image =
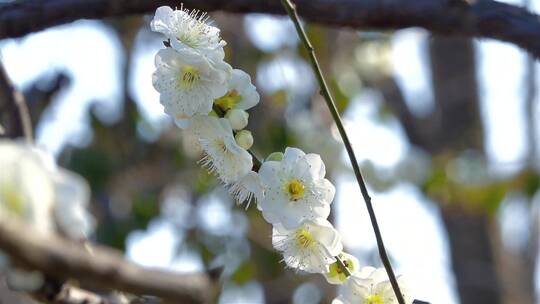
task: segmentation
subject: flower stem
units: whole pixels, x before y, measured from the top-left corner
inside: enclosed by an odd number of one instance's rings
[[[383,242],[382,236],[378,224],[370,197],[359,167],[357,159],[335,103],[327,85],[316,56],[312,45],[300,21],[295,7],[291,0],[280,0],[290,18],[294,24],[301,41],[306,48],[308,52],[311,64],[321,88],[321,92],[336,124],[345,146],[350,160],[359,186],[366,205],[375,235],[380,257],[387,273],[397,299],[400,304],[405,304],[403,296],[400,290]]]

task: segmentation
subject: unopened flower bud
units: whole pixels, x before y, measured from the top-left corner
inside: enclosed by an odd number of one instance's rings
[[[239,109],[233,109],[226,112],[225,118],[229,120],[231,127],[235,130],[241,130],[245,128],[247,126],[248,122],[249,115],[246,111]]]
[[[235,135],[235,139],[238,145],[243,148],[247,150],[252,147],[254,140],[252,135],[250,131],[246,130],[241,130]]]
[[[284,154],[281,152],[273,152],[267,157],[265,161],[279,161],[283,160]]]

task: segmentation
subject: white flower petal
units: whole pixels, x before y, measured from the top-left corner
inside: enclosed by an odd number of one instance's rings
[[[95,220],[86,209],[90,198],[90,190],[88,185],[84,179],[76,174],[66,170],[60,169],[55,176],[55,202],[54,213],[56,222],[60,230],[68,237],[74,239],[85,239],[92,233],[95,227]]]
[[[246,203],[246,209],[249,208],[250,201],[255,198],[256,202],[261,201],[264,194],[262,186],[260,179],[259,174],[253,171],[249,171],[244,177],[242,177],[239,181],[235,183],[229,188],[229,192],[235,199],[238,204]]]
[[[172,48],[178,51],[190,50],[208,58],[220,60],[224,59],[224,54],[223,47],[227,44],[220,38],[220,30],[213,26],[207,24],[207,15],[198,11],[190,11],[182,8],[179,10],[173,10],[169,7],[163,6],[157,9],[154,17],[150,24],[152,30],[164,34],[166,38],[170,40]]]
[[[294,166],[299,159],[305,156],[305,153],[301,150],[297,148],[287,147],[284,153],[284,157],[282,161],[282,164],[284,167],[291,168]]]
[[[227,82],[231,75],[231,66],[221,61],[212,61],[190,50],[176,51],[170,48],[159,50],[156,56],[156,71],[153,73],[152,80],[154,88],[160,93],[160,102],[165,108],[165,112],[174,118],[172,119],[190,117],[197,114],[207,115],[212,109],[214,99],[224,95],[227,91]]]
[[[338,298],[345,304],[362,303],[366,303],[367,300],[376,300],[386,304],[386,303],[393,304],[398,303],[390,283],[388,280],[383,268],[376,269],[372,267],[364,267],[360,272],[354,275],[347,280],[341,293]],[[398,280],[400,287],[405,299],[405,303],[409,304],[412,303],[412,299],[406,290],[407,288],[402,280]]]
[[[280,170],[281,166],[280,162],[274,161],[265,161],[259,170],[259,175],[263,184],[270,185],[276,180],[276,176]]]
[[[68,237],[80,239],[91,233],[94,228],[93,220],[87,211],[90,191],[85,181],[79,176],[69,171],[57,167],[52,156],[48,153],[31,145],[17,143],[7,140],[0,140],[0,173],[0,216],[15,216],[30,224],[42,233],[53,233],[56,227]]]
[[[305,158],[308,163],[310,164],[309,168],[309,172],[310,176],[314,179],[323,179],[326,173],[325,166],[320,156],[321,155],[309,153],[311,154],[306,154]]]
[[[260,96],[256,90],[256,87],[252,83],[251,78],[248,74],[243,71],[235,68],[232,72],[231,80],[229,86],[229,91],[236,90],[241,97],[241,99],[239,103],[235,105],[235,108],[245,110],[249,109],[253,107],[258,104],[260,100]]]
[[[306,221],[296,229],[288,230],[279,224],[274,227],[272,243],[275,248],[283,253],[284,261],[289,267],[313,273],[323,273],[327,272],[328,265],[335,261],[335,257],[329,253],[336,248],[327,248],[326,244],[328,239],[332,239],[339,238],[339,236],[329,236],[329,234],[337,234],[337,232],[331,227],[311,221]],[[322,236],[326,239],[322,242],[318,237]],[[333,243],[331,246],[335,246]]]
[[[319,173],[324,172],[324,166],[320,158],[312,154],[308,157],[304,152],[295,148],[287,148],[282,161],[268,161],[263,163],[259,171],[265,194],[259,205],[266,220],[273,224],[279,223],[289,230],[299,226],[303,221],[310,220],[326,219],[330,212],[330,206],[335,193],[335,187]]]
[[[252,156],[244,149],[238,146],[233,136],[232,129],[229,123],[226,119],[207,116],[197,115],[190,120],[190,125],[189,130],[193,132],[198,138],[201,145],[206,155],[200,162],[212,173],[215,173],[224,184],[232,184],[238,181],[252,170],[253,164]]]
[[[54,192],[53,181],[50,174],[50,170],[55,170],[56,166],[48,161],[52,158],[47,156],[41,151],[33,146],[8,140],[0,140],[0,178],[0,214],[7,216],[16,216],[30,224],[43,233],[49,233],[53,231],[53,223],[51,219],[54,202]]]

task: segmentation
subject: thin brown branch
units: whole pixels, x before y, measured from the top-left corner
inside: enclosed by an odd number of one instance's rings
[[[125,294],[117,292],[109,292],[106,294],[101,294],[80,288],[68,282],[64,283],[61,283],[54,279],[47,278],[41,289],[32,293],[32,297],[41,303],[58,304],[142,304],[163,304],[163,301],[155,297],[150,297],[126,296]]]
[[[405,304],[405,302],[385,248],[382,236],[370,197],[353,148],[345,128],[322,71],[313,47],[300,21],[295,5],[289,0],[281,0],[282,4],[286,10],[291,20],[294,24],[299,37],[307,51],[314,72],[319,83],[322,95],[338,129],[346,149],[358,184],[367,209],[375,236],[380,258],[387,273],[397,300],[399,304]],[[351,275],[344,263],[339,257],[335,258],[347,275]]]
[[[398,29],[412,27],[421,27],[435,33],[468,37],[491,38],[513,43],[533,54],[536,58],[540,57],[540,21],[538,16],[521,7],[491,0],[361,0],[298,0],[297,4],[299,8],[299,14],[308,21],[329,25],[359,29]],[[165,0],[139,0],[129,1],[107,0],[54,0],[40,1],[22,0],[0,5],[0,39],[18,37],[53,26],[81,19],[97,19],[135,14],[150,13],[161,5],[179,6],[183,2],[185,7],[211,11],[220,10],[238,13],[260,13],[281,14],[285,13],[278,0],[185,0],[181,1]]]
[[[42,289],[34,293],[33,296],[37,301],[54,304],[78,304],[82,303],[91,304],[129,304],[129,302],[124,302],[116,301],[116,303],[100,295],[68,284],[58,284],[52,280],[51,281],[47,281]]]
[[[150,295],[159,297],[172,303],[197,303],[204,302],[209,295],[208,290],[211,290],[209,279],[205,275],[193,274],[176,274],[170,272],[141,267],[124,259],[121,253],[104,247],[92,245],[84,245],[52,235],[45,235],[40,233],[27,225],[9,217],[1,216],[0,221],[0,249],[9,255],[15,262],[28,268],[40,271],[50,277],[61,279],[74,279],[88,285],[98,288],[119,290],[139,295]]]
[[[15,88],[11,82],[2,64],[0,62],[0,113],[8,123],[5,127],[5,135],[12,137],[19,137],[24,136],[28,142],[33,142],[32,125],[28,109],[24,95]]]

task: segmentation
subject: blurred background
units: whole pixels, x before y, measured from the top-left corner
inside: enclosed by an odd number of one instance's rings
[[[310,25],[306,25],[351,137],[370,188],[384,238],[396,271],[405,277],[415,298],[439,304],[500,303],[540,303],[539,258],[539,152],[538,65],[516,46],[488,40],[472,40],[434,36],[420,29],[410,29],[391,32],[367,32]],[[165,114],[151,83],[154,56],[163,45],[161,36],[149,30],[150,15],[95,21],[82,20],[17,39],[0,40],[0,57],[11,79],[27,98],[38,142],[56,155],[60,164],[83,175],[93,187],[92,210],[99,223],[94,241],[123,250],[129,259],[141,264],[181,272],[209,272],[220,284],[218,303],[329,303],[338,291],[317,275],[307,275],[284,269],[280,256],[271,247],[271,228],[253,206],[247,210],[235,205],[223,187],[195,163],[202,157],[189,134],[182,133]],[[250,130],[254,132],[256,153],[262,156],[292,146],[320,154],[337,189],[331,219],[342,235],[345,248],[365,265],[381,266],[369,219],[339,135],[319,93],[317,83],[291,23],[284,16],[211,14],[227,43],[225,60],[249,73],[261,96],[261,103],[250,112]],[[30,303],[2,287],[0,293],[1,303]],[[524,4],[539,12],[540,1]]]

